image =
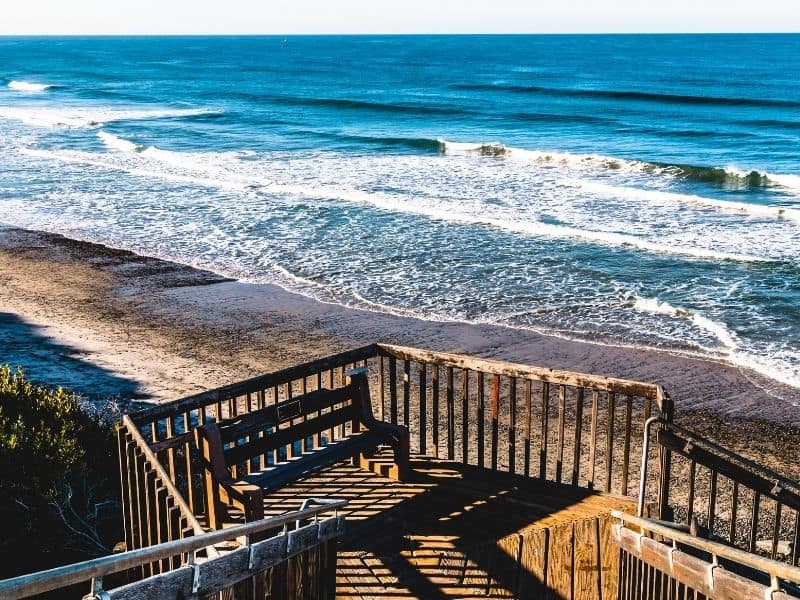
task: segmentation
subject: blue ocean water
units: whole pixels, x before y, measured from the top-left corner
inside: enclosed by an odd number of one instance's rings
[[[472,36],[94,38],[0,38],[0,222],[52,231],[193,264],[252,281],[273,282],[325,301],[428,318],[501,324],[608,343],[666,348],[728,360],[800,387],[800,35],[661,36]]]

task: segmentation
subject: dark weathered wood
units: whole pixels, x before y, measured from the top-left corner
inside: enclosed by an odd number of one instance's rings
[[[427,442],[427,376],[425,363],[420,363],[419,374],[419,423],[418,427],[419,443],[419,453],[427,453],[428,449]]]
[[[454,396],[454,372],[452,367],[447,367],[446,391],[447,413],[447,455],[449,460],[454,460],[455,452],[455,419]]]
[[[411,383],[410,378],[410,361],[405,359],[403,366],[403,424],[408,428],[410,424],[410,387]]]
[[[712,470],[710,474],[710,486],[708,500],[707,520],[707,524],[709,535],[713,536],[714,532],[716,511],[717,491],[718,475],[716,470]]]
[[[605,472],[605,491],[610,493],[612,484],[613,466],[614,432],[615,412],[616,408],[615,403],[616,395],[613,391],[608,393],[608,405],[606,433],[606,449]]]
[[[439,435],[440,421],[439,388],[440,384],[439,377],[439,365],[432,365],[432,377],[431,381],[432,393],[432,442],[433,456],[438,459],[439,453],[440,433]]]
[[[548,436],[549,412],[549,395],[550,397],[549,383],[543,381],[541,394],[542,402],[542,409],[540,447],[539,476],[542,480],[547,478],[547,458]]]
[[[379,420],[384,420],[385,410],[385,403],[386,399],[385,394],[385,382],[384,380],[385,358],[383,354],[378,357],[378,392],[379,396],[378,407],[378,416]]]
[[[469,370],[465,369],[462,372],[462,388],[461,425],[462,433],[461,437],[462,455],[462,461],[465,465],[469,463],[469,450],[470,445],[469,432],[470,428],[469,409]]]
[[[398,421],[398,406],[397,383],[397,366],[395,357],[389,357],[389,375],[390,397],[390,417],[391,423],[396,424]]]
[[[524,453],[524,474],[530,477],[531,447],[532,419],[532,383],[529,379],[525,379],[525,429],[524,438],[525,442]]]
[[[493,378],[491,414],[491,438],[490,442],[491,458],[491,468],[497,471],[498,457],[498,445],[499,409],[500,387],[500,376],[496,374]]]
[[[565,440],[566,399],[566,386],[562,385],[559,388],[558,397],[559,401],[558,406],[558,431],[556,464],[555,481],[560,483],[562,480]]]
[[[509,401],[508,405],[509,411],[509,419],[507,433],[509,472],[513,474],[516,472],[516,413],[517,409],[516,400],[517,393],[516,378],[511,378],[509,382]]]
[[[590,458],[587,488],[594,489],[595,479],[595,474],[597,455],[596,451],[597,447],[597,435],[599,407],[599,393],[596,389],[592,391],[592,402],[590,434],[590,445],[589,454]]]
[[[626,395],[625,418],[625,431],[623,441],[623,460],[621,478],[621,486],[620,493],[623,495],[628,495],[628,487],[630,460],[630,456],[632,428],[632,396]]]
[[[485,466],[485,388],[484,373],[478,371],[477,376],[477,465],[482,468]]]
[[[573,453],[572,470],[571,484],[575,486],[579,485],[579,477],[581,461],[582,439],[584,388],[578,388],[576,395],[576,404]]]
[[[749,541],[749,552],[755,552],[758,532],[758,528],[760,507],[760,501],[761,495],[756,491],[752,504],[751,523]]]

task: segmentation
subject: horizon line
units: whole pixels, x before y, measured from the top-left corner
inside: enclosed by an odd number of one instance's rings
[[[610,36],[675,35],[695,36],[710,35],[800,35],[800,31],[786,31],[764,30],[762,31],[574,31],[552,32],[350,32],[266,33],[242,32],[217,32],[213,33],[203,32],[194,33],[154,32],[98,33],[79,32],[75,33],[53,32],[0,33],[0,38],[23,37],[277,37],[363,37],[378,36],[382,37],[425,36],[448,36],[452,37],[465,36],[589,36],[606,35]]]

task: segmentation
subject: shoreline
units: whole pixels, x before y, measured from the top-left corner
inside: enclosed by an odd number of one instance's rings
[[[5,284],[0,295],[0,312],[18,314],[47,337],[75,347],[78,354],[97,360],[111,372],[126,373],[141,388],[136,397],[163,401],[343,349],[380,341],[456,352],[547,367],[663,384],[679,409],[708,410],[725,415],[769,420],[800,425],[800,390],[722,360],[663,349],[582,340],[503,325],[427,320],[419,317],[346,306],[295,293],[276,283],[248,283],[190,266],[45,232],[10,227],[0,230],[0,280]],[[148,346],[164,346],[162,337],[185,339],[209,333],[229,360],[226,367],[207,365],[208,385],[178,381],[141,355],[131,362],[132,351],[119,338],[155,337]],[[237,335],[254,339],[281,332],[283,347],[255,357],[249,348],[231,362]],[[45,289],[61,298],[62,302],[46,301],[34,272],[60,273]],[[208,343],[186,356],[165,361],[169,364],[213,358]],[[19,265],[26,263],[33,273],[25,275]],[[112,316],[125,316],[114,327]],[[155,349],[141,350],[137,354],[152,354]],[[299,334],[305,339],[302,344],[295,343]]]
[[[116,398],[123,407],[132,401],[163,402],[295,364],[378,341],[662,384],[676,404],[676,421],[790,477],[800,478],[800,390],[783,386],[779,396],[760,387],[757,374],[717,362],[659,351],[590,344],[501,326],[428,321],[323,303],[288,291],[278,285],[243,283],[195,268],[49,233],[8,227],[0,232],[0,337],[7,341],[0,363],[23,364],[31,380],[68,387],[101,404]]]

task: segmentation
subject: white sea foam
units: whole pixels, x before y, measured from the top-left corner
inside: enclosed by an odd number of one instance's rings
[[[105,145],[111,149],[124,152],[136,152],[141,150],[141,147],[130,141],[104,131],[99,131],[97,135],[102,140]]]
[[[557,239],[574,239],[614,247],[631,247],[656,253],[680,255],[703,259],[754,262],[767,261],[771,259],[740,253],[732,253],[694,246],[681,246],[627,234],[547,223],[537,220],[521,220],[515,214],[506,217],[490,216],[484,211],[468,212],[451,203],[417,201],[404,195],[367,192],[347,187],[315,186],[276,183],[253,174],[239,174],[217,166],[206,156],[162,150],[154,147],[149,147],[134,153],[137,159],[155,159],[143,163],[127,161],[109,161],[101,155],[69,151],[22,150],[29,155],[71,162],[81,162],[108,169],[121,170],[134,175],[152,177],[215,188],[240,190],[257,187],[262,191],[273,194],[337,200],[370,205],[382,210],[417,215],[437,220],[494,227],[520,234]],[[156,163],[163,163],[178,171],[159,169]]]
[[[656,298],[643,298],[637,296],[633,306],[635,310],[685,319],[690,321],[699,328],[713,335],[727,351],[735,351],[738,347],[735,334],[723,323],[715,321],[698,313],[660,301]]]
[[[739,338],[725,323],[719,322],[693,311],[672,305],[654,298],[645,298],[637,296],[632,308],[639,311],[687,320],[700,329],[712,335],[719,343],[721,347],[708,349],[720,352],[721,357],[735,365],[749,369],[776,381],[791,386],[800,388],[800,369],[789,365],[797,363],[797,355],[793,361],[782,361],[776,356],[765,358],[742,350]]]
[[[15,120],[37,127],[56,128],[61,127],[79,129],[99,127],[111,122],[186,117],[217,114],[217,111],[206,109],[170,109],[148,110],[131,110],[100,108],[95,109],[85,108],[74,108],[9,107],[3,106],[0,109],[0,119]]]
[[[571,180],[566,184],[578,187],[591,193],[607,197],[620,198],[638,201],[642,200],[661,203],[684,204],[689,204],[712,207],[720,210],[761,217],[788,219],[800,223],[800,210],[787,207],[771,206],[714,199],[695,195],[611,185],[593,181]]]
[[[456,142],[440,139],[438,141],[447,154],[460,155],[475,155],[498,156],[511,159],[533,162],[546,165],[565,167],[578,170],[587,170],[596,171],[601,170],[649,172],[653,173],[664,172],[667,167],[662,167],[645,162],[594,154],[576,154],[564,152],[556,152],[527,149],[506,146],[498,142],[484,142],[480,143]]]
[[[8,83],[8,88],[21,92],[32,93],[40,93],[52,87],[52,85],[46,84],[15,80],[13,80]]]

